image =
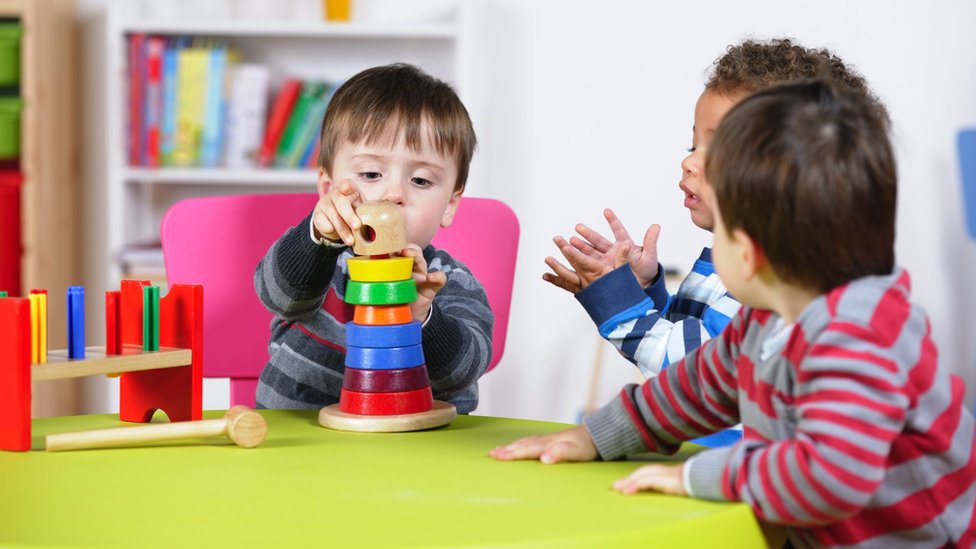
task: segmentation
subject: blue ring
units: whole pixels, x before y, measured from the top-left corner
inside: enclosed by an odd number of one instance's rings
[[[367,369],[397,369],[414,367],[425,364],[422,345],[417,345],[398,347],[376,348],[348,346],[345,361],[345,365],[352,368]]]
[[[346,323],[346,345],[356,347],[402,347],[421,344],[422,340],[422,324],[416,320],[405,324],[385,325],[367,325],[350,322]]]

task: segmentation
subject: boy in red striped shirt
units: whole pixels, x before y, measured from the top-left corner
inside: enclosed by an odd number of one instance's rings
[[[703,451],[681,465],[647,465],[613,485],[623,493],[651,490],[715,500],[739,500],[750,505],[762,523],[783,525],[793,547],[849,546],[866,547],[972,547],[976,541],[976,459],[973,415],[964,405],[964,382],[939,365],[926,314],[910,302],[909,274],[893,264],[897,176],[884,109],[862,93],[839,89],[823,81],[805,81],[773,88],[744,100],[727,113],[714,134],[705,170],[714,192],[708,199],[715,215],[714,261],[724,284],[746,305],[720,335],[641,386],[628,385],[613,402],[584,419],[584,426],[543,437],[532,437],[492,450],[491,455],[502,460],[538,458],[545,463],[614,458],[647,451],[673,454],[683,441],[715,432],[742,420],[744,438],[733,446]]]

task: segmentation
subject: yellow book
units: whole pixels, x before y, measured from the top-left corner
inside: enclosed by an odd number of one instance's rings
[[[175,166],[190,166],[198,164],[201,139],[204,122],[206,79],[208,69],[209,49],[195,46],[180,50],[178,59],[177,112],[175,143],[173,162]]]

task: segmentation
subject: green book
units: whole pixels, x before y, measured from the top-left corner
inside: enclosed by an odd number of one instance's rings
[[[313,102],[310,106],[305,117],[297,131],[290,150],[285,151],[283,167],[292,168],[300,167],[307,151],[318,137],[322,122],[333,90],[330,85],[326,85],[323,91]]]
[[[302,87],[279,143],[275,158],[275,167],[287,167],[287,155],[294,145],[300,129],[306,118],[309,110],[317,98],[325,92],[325,84],[317,81],[308,81],[303,83]]]

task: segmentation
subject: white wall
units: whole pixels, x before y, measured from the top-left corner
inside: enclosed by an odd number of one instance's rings
[[[710,235],[694,228],[680,202],[679,163],[690,143],[693,106],[703,86],[705,69],[731,44],[745,37],[791,36],[808,46],[826,46],[860,69],[889,107],[894,121],[901,179],[897,249],[899,262],[912,271],[916,300],[928,309],[943,361],[967,379],[972,395],[976,327],[965,312],[976,308],[976,248],[964,233],[954,138],[961,125],[976,126],[976,36],[970,30],[976,15],[976,3],[947,1],[830,0],[814,2],[744,1],[650,2],[559,0],[483,0],[485,17],[478,31],[487,42],[476,60],[486,88],[477,92],[486,112],[475,113],[481,145],[471,184],[473,191],[505,200],[517,211],[523,227],[508,344],[501,364],[482,381],[482,403],[477,413],[573,422],[587,400],[597,354],[604,360],[597,398],[602,403],[636,376],[634,368],[603,345],[581,307],[569,295],[541,281],[544,256],[557,253],[550,237],[569,234],[577,221],[603,227],[602,208],[613,207],[633,232],[640,234],[652,222],[664,225],[659,248],[664,262],[687,270]],[[81,20],[107,0],[78,0]]]
[[[976,291],[973,287],[976,249],[964,232],[954,135],[962,125],[976,125],[976,38],[969,27],[976,18],[976,6],[973,2],[838,0],[819,2],[740,1],[648,2],[557,0],[488,0],[485,35],[491,40],[484,53],[488,103],[487,123],[478,129],[488,161],[482,174],[489,194],[509,202],[521,218],[523,232],[507,351],[498,368],[483,380],[480,413],[572,422],[586,401],[599,342],[592,324],[572,297],[542,281],[543,257],[557,253],[550,237],[570,234],[577,221],[602,226],[601,209],[612,206],[636,234],[655,221],[664,225],[659,248],[664,261],[688,269],[709,236],[690,224],[677,186],[680,160],[690,141],[693,107],[704,81],[704,71],[726,46],[745,37],[791,36],[806,46],[827,46],[859,69],[888,105],[893,117],[901,180],[896,258],[912,272],[915,299],[929,311],[943,362],[967,378],[972,395],[976,327],[966,312],[976,306]],[[604,345],[599,400],[603,402],[634,376],[632,368]]]

